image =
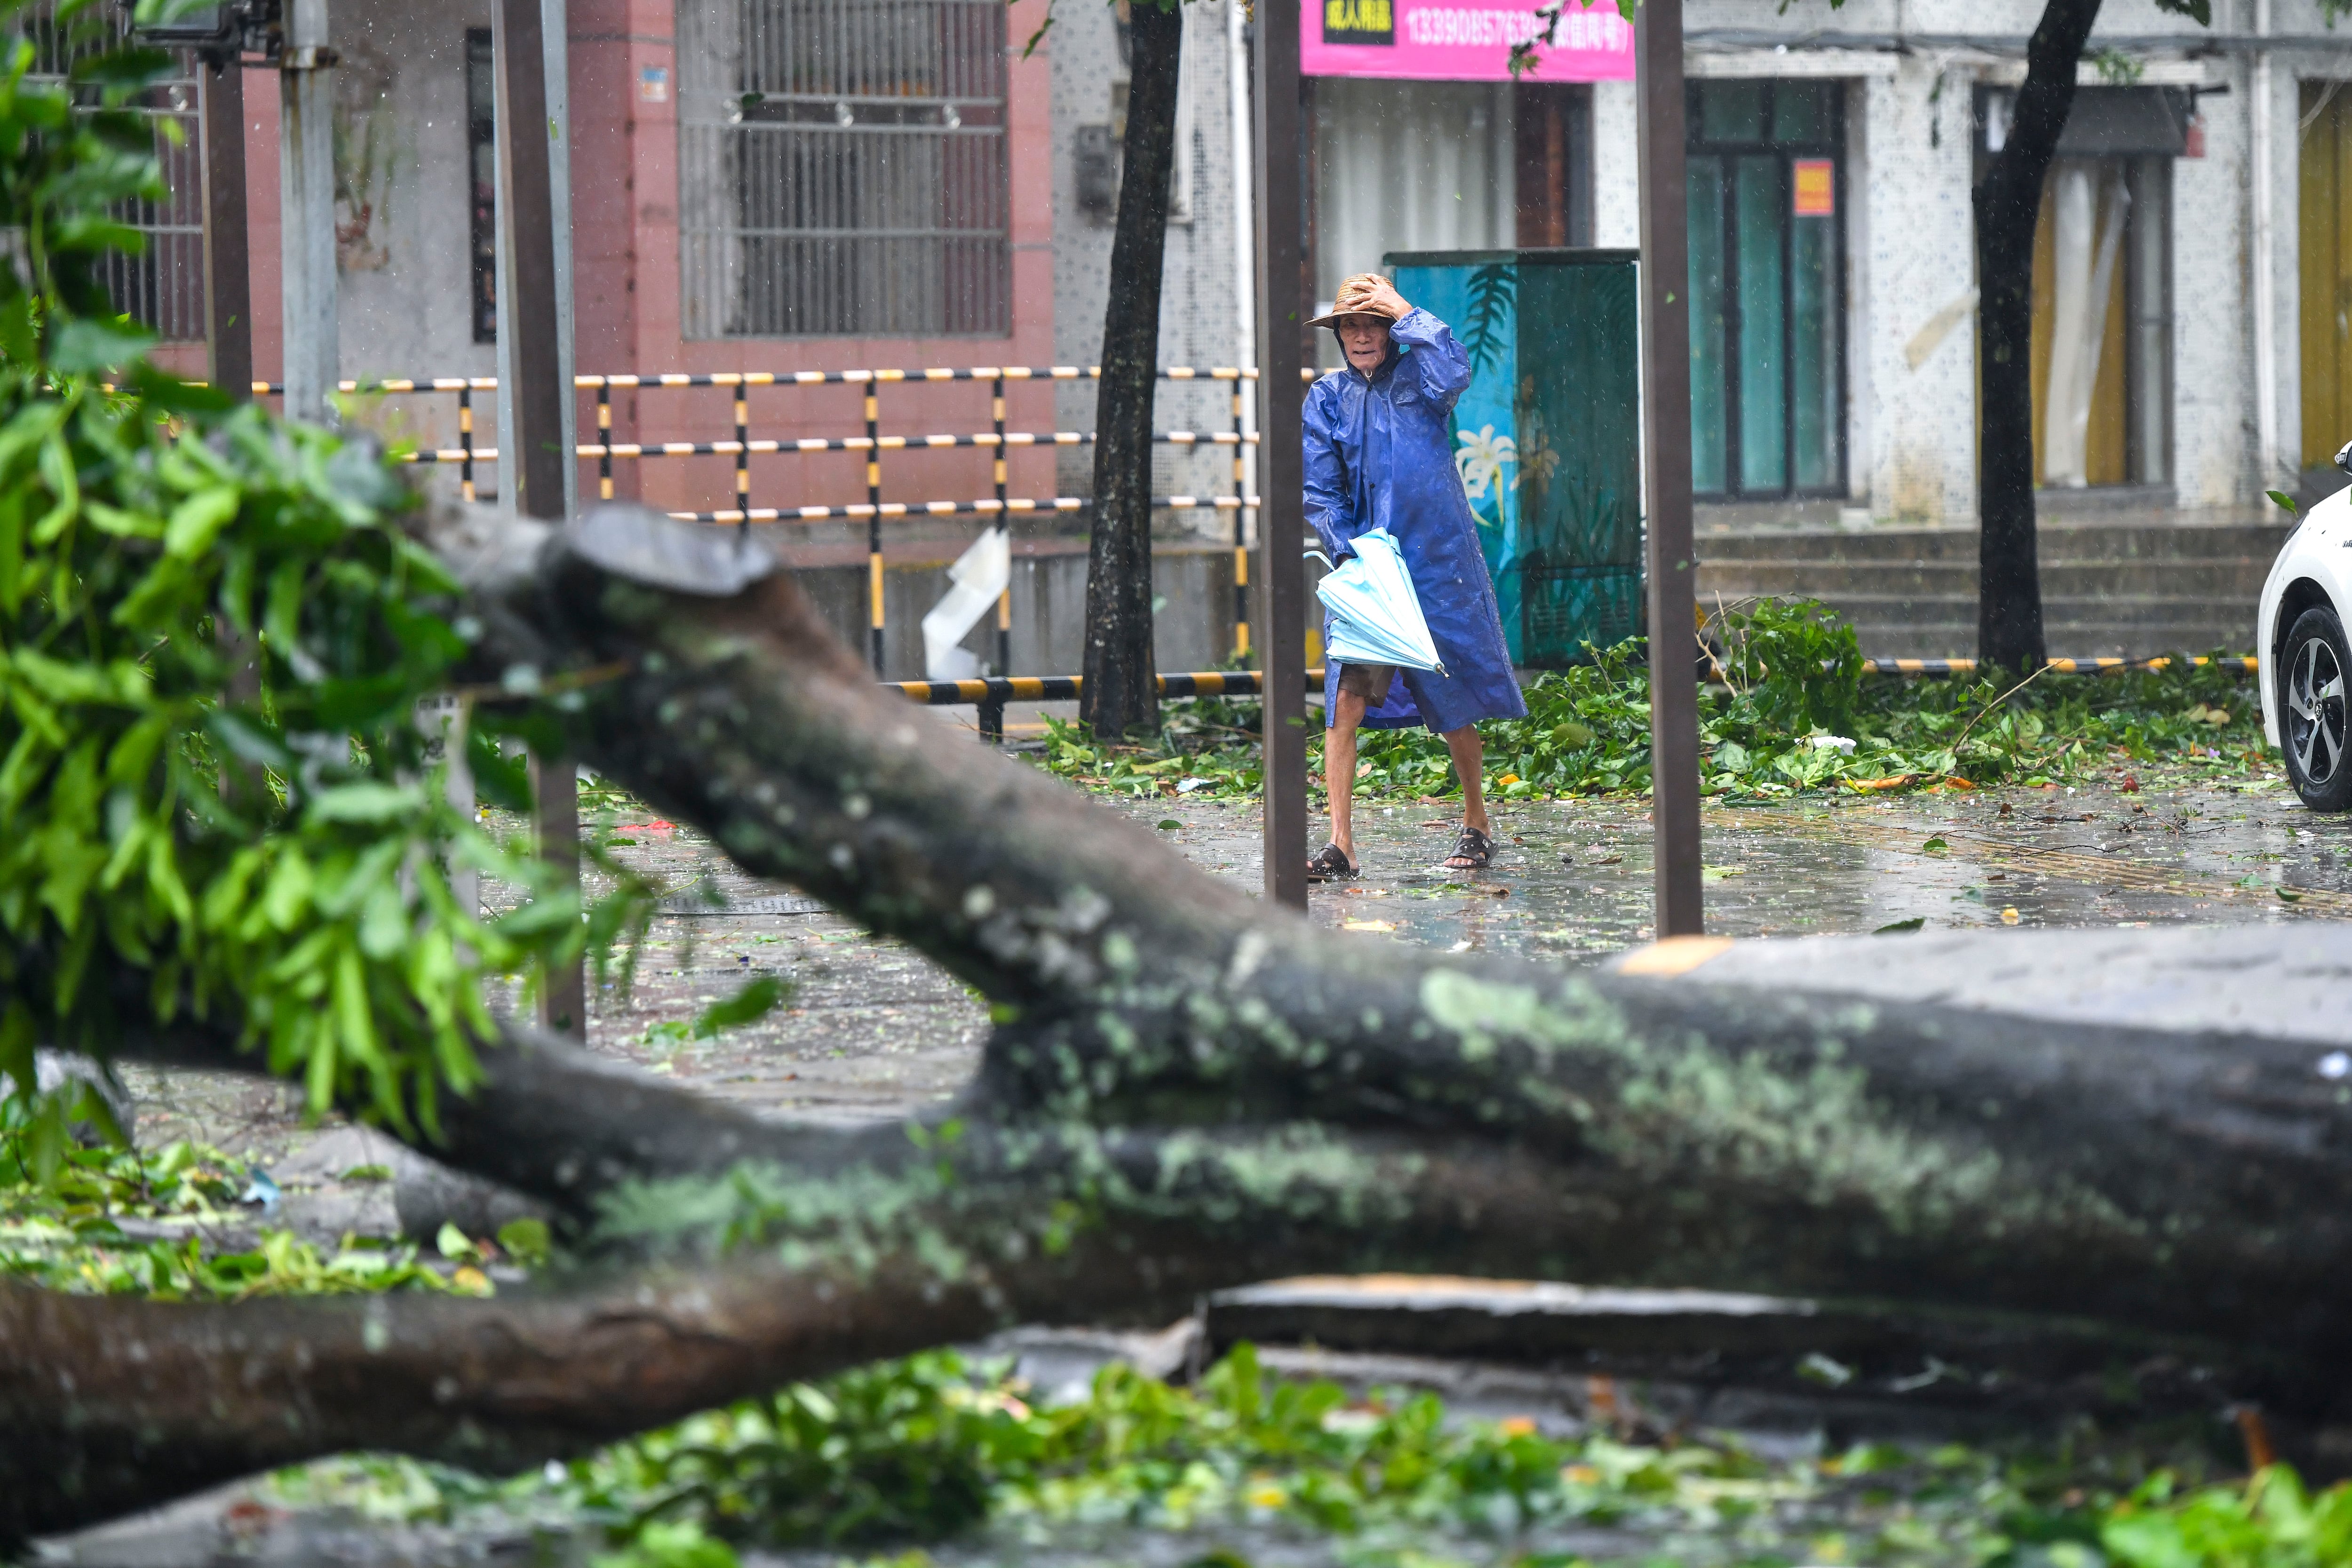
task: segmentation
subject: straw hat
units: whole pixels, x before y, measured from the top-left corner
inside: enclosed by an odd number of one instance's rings
[[[1307,321],[1309,327],[1333,327],[1341,318],[1353,315],[1370,315],[1391,321],[1396,319],[1392,307],[1373,304],[1374,290],[1384,285],[1393,287],[1391,280],[1380,274],[1367,273],[1351,276],[1341,283],[1332,310]]]

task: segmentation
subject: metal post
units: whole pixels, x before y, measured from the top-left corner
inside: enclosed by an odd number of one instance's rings
[[[1261,501],[1258,579],[1263,595],[1265,887],[1268,900],[1303,910],[1307,904],[1306,707],[1303,683],[1307,596],[1304,563],[1300,282],[1303,234],[1299,60],[1299,0],[1257,0],[1255,47],[1257,293]]]
[[[510,422],[499,433],[507,503],[522,515],[561,521],[566,511],[566,479],[574,464],[563,417],[572,395],[560,347],[562,318],[557,306],[558,254],[545,47],[541,0],[498,0],[493,15],[497,81],[496,144],[501,179],[497,237],[511,285],[500,297],[499,328],[508,374],[504,388]],[[532,784],[540,853],[562,879],[579,880],[577,766],[568,755],[534,756]],[[540,1001],[541,1022],[549,1029],[585,1038],[586,1007],[583,969],[577,963],[548,974]]]
[[[458,395],[458,420],[461,455],[460,467],[460,488],[462,500],[470,504],[477,500],[474,447],[474,425],[471,384],[468,377],[469,384],[460,389]]]
[[[748,386],[740,377],[734,384],[733,409],[736,449],[735,467],[735,506],[740,515],[739,529],[747,533],[751,508],[750,485]]]
[[[572,251],[571,185],[569,170],[567,0],[540,0],[540,36],[549,168],[548,207],[553,248],[559,384],[562,388],[562,517],[579,510],[579,484]],[[495,416],[501,453],[514,450],[505,436],[515,425],[509,393],[515,380],[509,336],[501,327],[496,348]],[[494,293],[500,300],[511,298],[517,284],[509,270],[506,247],[496,246]],[[519,483],[518,458],[500,458],[501,500],[505,501]],[[508,201],[505,159],[498,158],[494,169],[494,210],[503,211]],[[494,55],[499,28],[493,16]]]
[[[1681,0],[1647,0],[1635,10],[1642,267],[1641,270],[1648,534],[1647,610],[1651,676],[1655,936],[1700,934],[1704,922],[1697,742],[1692,493],[1685,83]]]
[[[1233,528],[1234,570],[1234,657],[1237,662],[1245,662],[1250,651],[1248,585],[1247,516],[1248,512],[1247,447],[1244,391],[1246,382],[1237,366],[1232,390],[1231,413],[1234,447],[1233,460],[1233,479],[1235,505]]]
[[[879,491],[880,481],[877,382],[869,378],[866,384],[864,406],[867,447],[866,478],[870,512],[868,521],[871,662],[878,679],[886,675],[884,564]]]
[[[243,67],[234,42],[226,51],[200,60],[201,146],[205,198],[204,257],[207,316],[209,384],[240,404],[251,398],[253,380]]]
[[[1001,371],[992,380],[992,401],[995,449],[993,470],[994,499],[997,504],[997,526],[1009,533],[1005,378]],[[999,598],[997,608],[997,675],[1010,677],[1012,658],[1012,607],[1009,574],[1007,583]],[[997,709],[996,740],[1002,740],[1002,704]]]
[[[596,387],[597,399],[596,409],[598,437],[600,445],[598,475],[600,501],[612,501],[614,498],[614,490],[612,447],[614,441],[613,412],[609,377],[600,376]]]
[[[286,42],[281,59],[281,287],[284,329],[284,411],[289,418],[331,421],[340,370],[334,176],[332,154],[332,82],[329,73],[337,57],[329,44],[328,0],[287,0]]]

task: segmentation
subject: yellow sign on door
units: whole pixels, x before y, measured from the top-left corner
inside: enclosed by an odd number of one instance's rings
[[[1835,215],[1834,163],[1832,159],[1800,159],[1792,160],[1793,178],[1793,216],[1800,217],[1830,217]]]

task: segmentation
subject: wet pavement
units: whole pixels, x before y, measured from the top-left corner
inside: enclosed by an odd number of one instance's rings
[[[1702,819],[1709,930],[1738,937],[1870,931],[1917,919],[1926,929],[2009,924],[2046,927],[2297,921],[2352,917],[2352,821],[2311,816],[2277,787],[2121,777],[2100,786],[1812,799],[1775,805],[1709,805]],[[878,942],[822,911],[667,916],[657,921],[644,971],[626,1005],[608,993],[591,1023],[591,1046],[782,1113],[834,1117],[895,1113],[950,1093],[977,1052],[985,1013],[961,984],[897,943]],[[1313,889],[1309,918],[1367,940],[1584,962],[1650,940],[1652,842],[1647,806],[1640,801],[1574,801],[1496,808],[1496,862],[1475,875],[1444,869],[1459,810],[1436,802],[1358,805],[1359,880]],[[1103,804],[1161,836],[1201,867],[1254,891],[1262,882],[1261,818],[1253,803],[1165,799]],[[619,852],[672,889],[709,879],[738,904],[787,891],[742,878],[699,836],[674,827]],[[791,1008],[713,1042],[667,1043],[663,1029],[755,973],[794,983]]]
[[[2352,820],[2308,815],[2275,779],[2223,781],[2140,771],[2084,786],[1919,793],[1890,798],[1819,795],[1769,805],[1708,805],[1702,817],[1709,931],[1738,937],[1871,931],[1916,920],[1927,929],[2007,924],[2048,927],[2341,920],[2352,915]],[[595,824],[623,841],[615,853],[667,894],[628,992],[608,984],[591,1002],[590,1047],[772,1114],[840,1121],[898,1116],[950,1097],[973,1068],[985,1029],[985,1009],[963,985],[899,943],[877,940],[786,888],[744,877],[703,836],[638,811],[604,815]],[[1495,808],[1496,864],[1476,875],[1444,870],[1459,805],[1428,801],[1358,803],[1360,880],[1314,889],[1309,918],[1367,941],[1584,962],[1650,940],[1652,857],[1647,805],[1637,799],[1517,804]],[[308,1139],[289,1090],[210,1074],[136,1074],[142,1141],[194,1135],[273,1161]],[[1100,803],[1166,838],[1201,867],[1255,891],[1262,880],[1260,816],[1252,802],[1162,798]],[[790,984],[788,1004],[761,1022],[706,1040],[689,1037],[688,1021],[759,974]],[[484,899],[494,909],[512,895],[492,887]]]

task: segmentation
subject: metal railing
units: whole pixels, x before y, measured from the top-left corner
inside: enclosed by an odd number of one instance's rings
[[[877,675],[883,670],[886,631],[882,524],[888,521],[967,514],[1003,520],[1014,516],[1086,512],[1094,502],[1082,497],[1014,497],[1008,492],[1007,457],[1015,449],[1084,446],[1097,440],[1092,431],[1009,431],[1005,401],[1010,384],[1099,379],[1099,366],[1002,366],[578,374],[574,390],[594,393],[596,440],[575,443],[575,459],[595,461],[599,498],[614,498],[615,463],[720,456],[733,458],[731,506],[668,513],[683,521],[747,526],[838,520],[867,522],[870,657]],[[1170,430],[1154,434],[1155,444],[1192,449],[1231,447],[1231,491],[1214,496],[1178,495],[1153,498],[1158,510],[1230,512],[1234,584],[1234,653],[1245,657],[1251,649],[1247,567],[1248,520],[1259,500],[1249,492],[1246,451],[1259,441],[1248,420],[1243,384],[1258,379],[1253,367],[1167,366],[1156,374],[1168,382],[1224,384],[1230,387],[1230,428],[1219,431]],[[614,392],[721,388],[732,392],[731,439],[633,443],[614,440]],[[866,502],[819,506],[756,506],[752,489],[751,458],[824,451],[862,452],[865,456]],[[496,377],[428,375],[343,381],[339,390],[351,395],[448,395],[457,397],[458,444],[409,452],[408,462],[457,467],[462,497],[476,500],[478,465],[499,461],[499,450],[476,444],[475,395],[498,391]],[[754,389],[852,385],[863,388],[863,433],[856,436],[759,438],[752,436],[750,395]],[[881,495],[885,454],[958,448],[992,450],[992,496],[885,502]],[[992,429],[892,437],[882,432],[882,388],[961,383],[990,384]],[[999,669],[1009,672],[1012,626],[1009,586],[997,605]],[[255,382],[256,395],[282,395],[280,384]]]
[[[983,741],[1003,740],[1004,708],[1009,701],[1075,700],[1083,693],[1084,676],[1046,676],[975,679],[948,681],[912,681],[884,684],[920,706],[975,706],[979,731]],[[1262,696],[1264,691],[1263,673],[1255,669],[1162,674],[1155,678],[1160,698]],[[1319,692],[1325,681],[1325,669],[1318,667],[1305,671],[1307,689]]]
[[[1009,701],[1074,701],[1083,693],[1083,676],[1043,676],[883,683],[920,706],[975,706],[982,739],[1002,740],[1004,708]],[[2053,673],[2107,674],[2126,671],[2159,671],[2176,665],[2256,673],[2260,661],[2250,656],[2158,656],[2149,658],[2049,658],[2045,666]],[[1264,695],[1264,674],[1256,669],[1164,674],[1155,678],[1161,699],[1204,697],[1256,697]],[[1974,673],[1979,661],[1972,658],[1877,658],[1864,660],[1864,673],[1895,676],[1956,676]],[[1319,693],[1325,683],[1326,668],[1317,666],[1304,671],[1307,690]]]

